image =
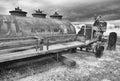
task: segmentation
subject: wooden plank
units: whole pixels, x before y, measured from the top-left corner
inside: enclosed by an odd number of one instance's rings
[[[22,37],[17,39],[15,38],[10,38],[12,39],[8,38],[1,38],[0,40],[4,40],[5,41],[1,41],[0,44],[0,50],[5,49],[12,48],[16,47],[15,48],[28,45],[33,45],[37,44],[37,37],[36,40],[34,36],[33,38],[31,37],[25,37],[27,38]],[[44,38],[44,42],[42,43],[47,44],[46,41],[49,40],[49,44],[53,44],[62,43],[66,42],[75,41],[76,35],[74,34],[69,34],[71,35],[66,34],[64,35],[54,35],[48,36]],[[39,39],[39,36],[38,37]],[[14,40],[15,39],[17,40]]]
[[[36,49],[32,49],[19,52],[10,53],[6,54],[1,54],[0,57],[0,62],[8,61],[18,59],[30,57],[39,55],[44,54],[46,54],[54,52],[61,51],[67,49],[78,47],[82,46],[83,44],[84,46],[84,43],[77,41],[73,41],[75,42],[71,42],[63,44],[59,44],[51,45],[49,46],[49,50],[46,49],[46,46],[43,46],[43,50],[39,51],[36,51]]]
[[[5,41],[18,40],[23,40],[30,39],[34,39],[34,36],[29,36],[27,37],[9,37],[11,38],[7,37],[6,38],[4,37],[5,38],[0,38],[0,41],[6,42]]]
[[[61,55],[59,59],[62,63],[68,66],[72,67],[76,65],[76,62],[73,60],[65,56],[63,56]]]
[[[11,52],[19,51],[23,51],[35,48],[37,46],[35,45],[31,46],[27,46],[16,48],[12,48],[8,49],[0,50],[0,54],[13,53]]]
[[[34,44],[32,45],[37,44],[37,41],[32,39],[33,40],[30,39],[28,40],[21,40],[15,41],[3,42],[0,43],[0,49],[5,48],[18,47],[22,46],[23,45],[29,45],[32,44],[30,45]]]

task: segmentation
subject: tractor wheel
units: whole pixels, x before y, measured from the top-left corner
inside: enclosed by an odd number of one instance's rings
[[[96,58],[101,58],[102,54],[103,56],[104,46],[99,46],[96,50],[95,54]]]

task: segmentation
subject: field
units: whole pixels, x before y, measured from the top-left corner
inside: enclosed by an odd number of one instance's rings
[[[119,55],[120,51],[120,46],[117,46],[117,50],[115,51],[105,51],[103,56],[101,57],[103,58],[97,59],[95,58],[94,54],[90,53],[80,52],[74,54],[68,55],[69,57],[70,58],[76,61],[77,64],[76,67],[69,67],[61,64],[52,66],[52,68],[48,68],[50,69],[46,71],[41,73],[35,74],[36,75],[32,74],[32,75],[25,78],[23,78],[16,81],[120,81],[120,53]]]
[[[110,51],[106,50],[104,51],[104,55],[99,59],[95,58],[94,54],[92,53],[82,52],[78,51],[77,53],[71,54],[67,54],[67,56],[71,59],[76,61],[77,65],[74,67],[69,67],[63,64],[52,59],[53,60],[47,60],[46,63],[43,64],[43,62],[39,62],[25,66],[21,66],[15,69],[15,68],[10,69],[5,72],[1,73],[0,74],[0,81],[120,81],[120,49],[119,51],[120,47],[118,44],[117,47],[116,51]],[[24,75],[26,76],[23,76]]]
[[[28,65],[18,66],[17,68],[7,69],[0,69],[0,81],[120,81],[120,46],[120,37],[118,37],[117,48],[115,51],[111,51],[105,50],[103,55],[100,59],[96,58],[94,54],[92,53],[78,51],[77,53],[71,54],[66,54],[69,58],[75,61],[77,65],[74,67],[69,67],[65,65],[64,65],[60,62],[58,62],[53,59],[49,59],[45,62],[40,62],[32,63]],[[107,46],[107,43],[106,44]]]

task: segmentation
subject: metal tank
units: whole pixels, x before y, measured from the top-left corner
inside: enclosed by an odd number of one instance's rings
[[[77,39],[75,28],[73,26],[69,21],[65,20],[61,20],[49,18],[45,18],[27,17],[23,17],[8,15],[0,15],[0,62],[3,62],[18,59],[35,56],[38,55],[49,53],[56,51],[57,52],[61,50],[74,48],[76,46],[81,45],[81,42],[75,42]]]
[[[75,34],[75,29],[69,21],[61,20],[54,19],[50,19],[46,18],[47,19],[37,18],[24,17],[10,16],[4,15],[0,15],[0,39],[3,38],[8,38],[12,39],[21,37],[32,37],[36,36],[44,38],[45,37],[53,36],[64,36],[62,35],[66,36],[65,38],[63,37],[64,40],[68,35]],[[56,39],[55,38],[54,41],[56,40],[59,38],[56,37]],[[60,38],[61,40],[63,39],[61,38]],[[51,40],[53,40],[54,39],[50,39]],[[71,39],[73,39],[72,37]]]
[[[0,37],[13,36],[11,37],[16,36],[30,36],[34,34],[32,33],[38,32],[40,34],[65,34],[65,33],[68,34],[75,34],[75,30],[71,23],[68,21],[62,20],[50,19],[46,18],[46,19],[39,18],[23,17],[12,16],[6,15],[0,15]],[[20,34],[21,33],[23,34]]]

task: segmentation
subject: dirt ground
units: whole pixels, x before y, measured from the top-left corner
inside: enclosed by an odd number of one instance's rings
[[[117,46],[117,47],[116,51],[109,51],[105,50],[103,55],[102,58],[98,59],[95,58],[94,54],[90,53],[83,52],[79,52],[74,54],[70,54],[67,56],[71,59],[76,61],[77,65],[74,67],[69,67],[65,65],[60,64],[62,63],[56,64],[52,64],[52,69],[50,65],[49,67],[49,70],[39,73],[35,74],[30,74],[32,75],[22,78],[21,78],[15,81],[120,81],[120,46]]]

